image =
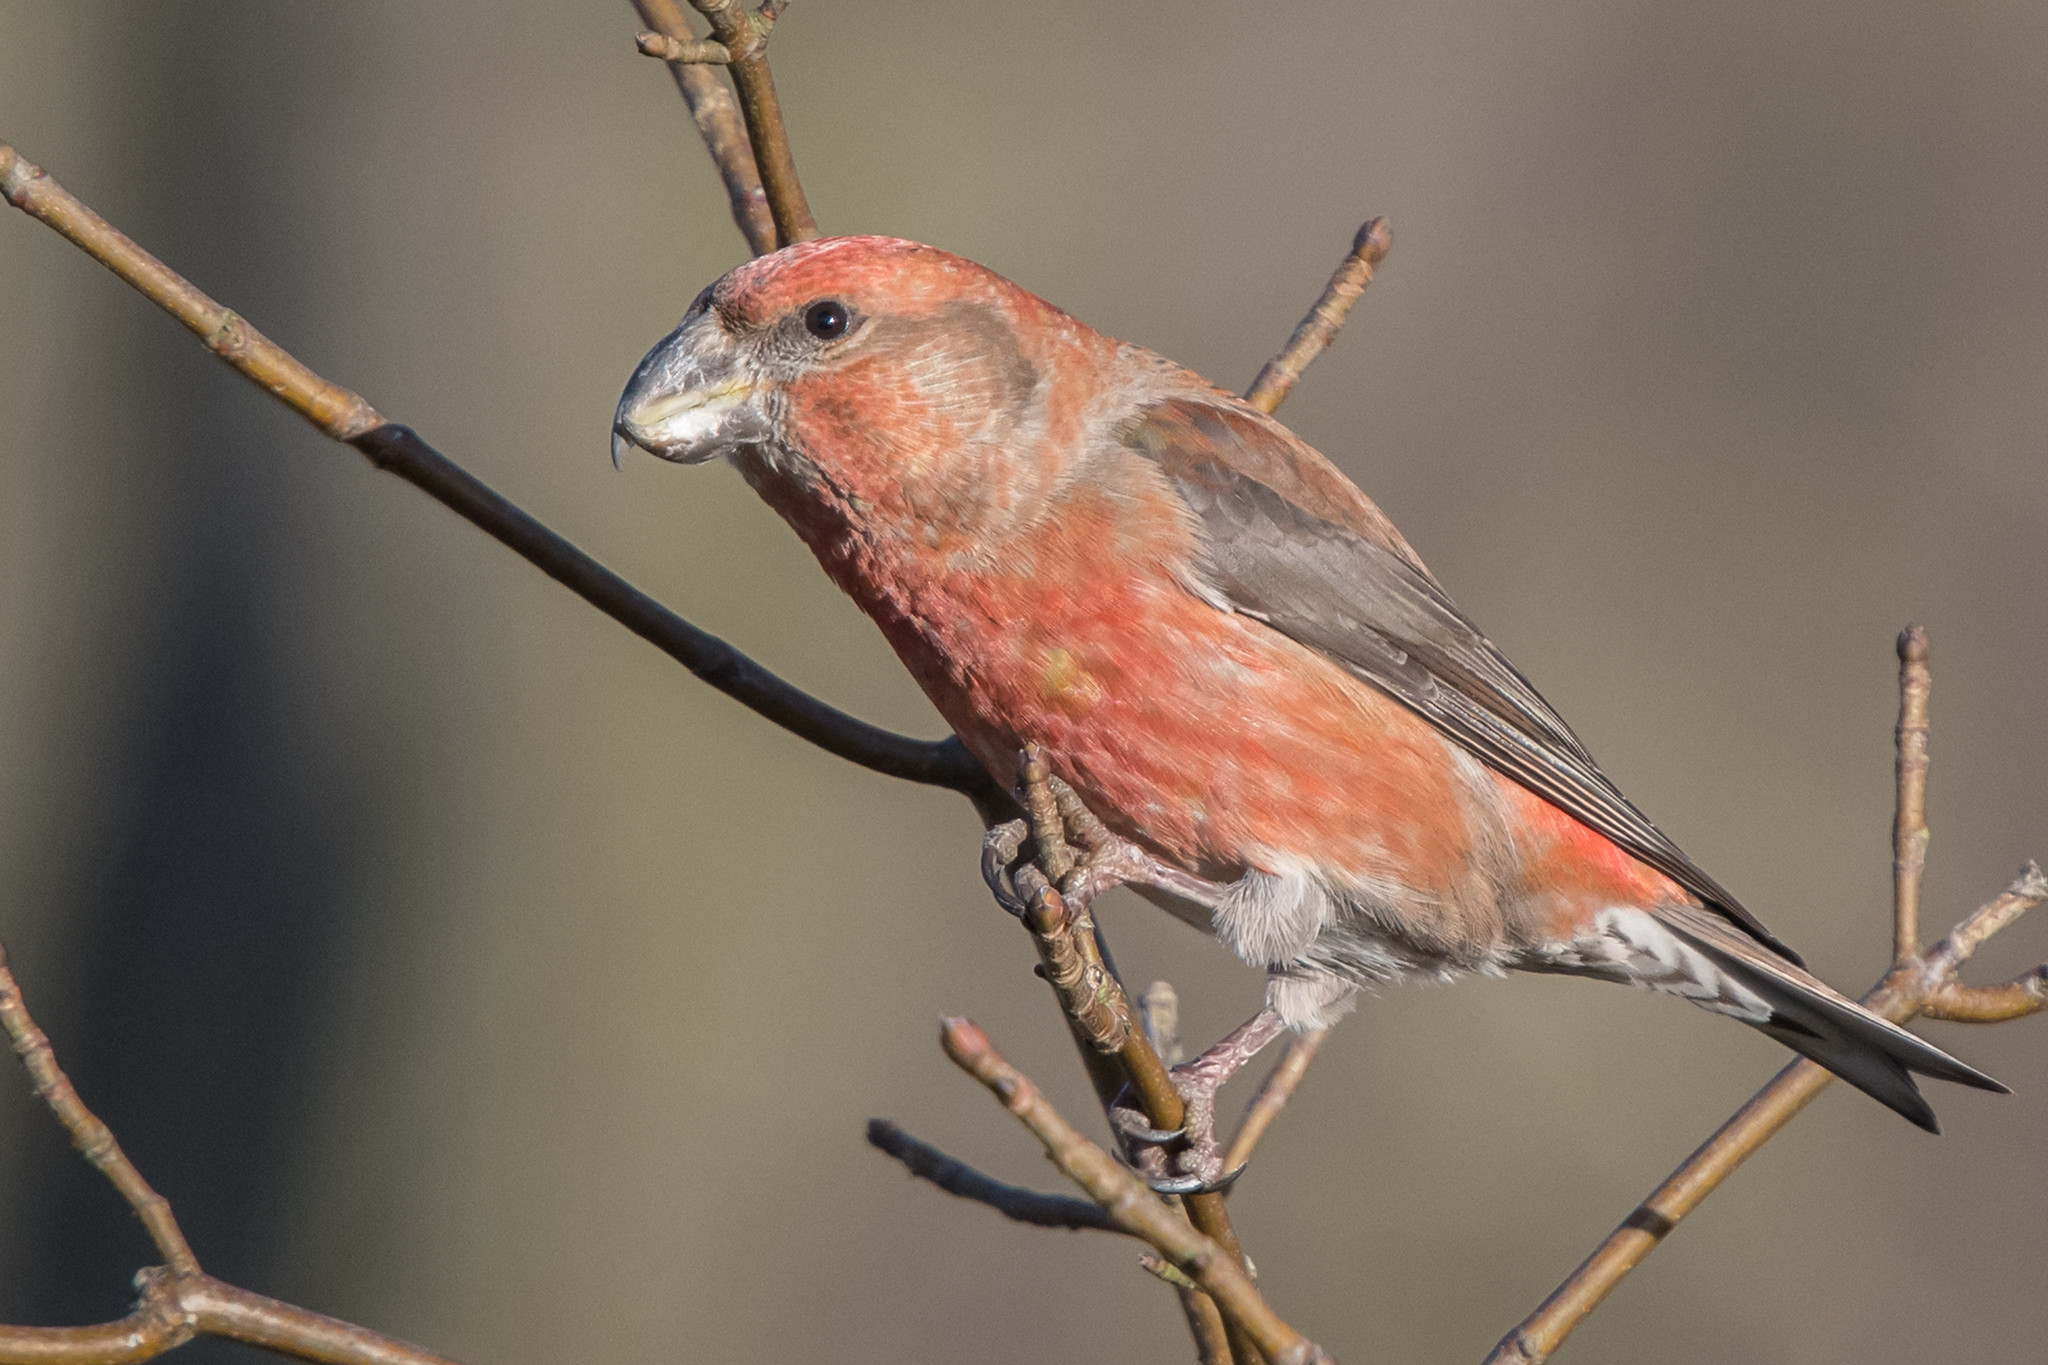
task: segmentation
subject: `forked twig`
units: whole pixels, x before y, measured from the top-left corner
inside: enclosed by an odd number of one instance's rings
[[[1163,1131],[1179,1130],[1187,1120],[1186,1104],[1119,982],[1102,961],[1091,915],[1070,916],[1064,899],[1048,878],[1061,878],[1076,865],[1064,835],[1068,820],[1063,804],[1082,815],[1077,798],[1062,804],[1043,752],[1031,745],[1021,756],[1019,798],[1044,868],[1019,886],[1027,894],[1024,921],[1039,952],[1044,975],[1055,991],[1106,1110],[1125,1088],[1152,1128]],[[1220,1190],[1183,1195],[1183,1206],[1191,1226],[1239,1259],[1245,1256]],[[1226,1312],[1225,1325],[1238,1365],[1257,1365],[1253,1344],[1240,1339],[1242,1326]]]
[[[1894,939],[1899,961],[1861,1003],[1890,1021],[1902,1024],[1922,1013],[1975,1022],[1994,1022],[2041,1009],[2048,964],[2006,985],[1982,990],[1961,984],[1955,974],[1984,941],[2048,896],[2048,877],[2031,861],[2000,895],[1973,913],[1927,953],[1918,950],[1918,909],[1927,835],[1924,820],[1929,675],[1926,635],[1911,625],[1900,635],[1901,697],[1896,785]],[[1532,1365],[1545,1360],[1674,1227],[1835,1078],[1829,1072],[1803,1057],[1784,1068],[1641,1203],[1550,1296],[1488,1355],[1486,1365]]]
[[[0,1325],[0,1365],[67,1362],[71,1365],[112,1365],[149,1360],[202,1334],[230,1338],[305,1360],[340,1365],[456,1365],[449,1359],[381,1334],[226,1284],[205,1274],[181,1231],[169,1203],[149,1185],[122,1150],[106,1125],[88,1108],[58,1064],[48,1039],[32,1019],[0,944],[0,1024],[32,1077],[36,1090],[88,1161],[108,1179],[137,1215],[167,1264],[138,1273],[139,1298],[134,1312],[119,1321],[84,1327],[46,1328]]]
[[[749,11],[736,0],[690,0],[693,7],[709,21],[713,39],[728,52],[724,68],[731,77],[746,124],[757,167],[781,246],[812,239],[820,235],[796,172],[784,118],[766,56],[768,34],[783,6],[765,4],[760,11]]]
[[[1229,1252],[1181,1218],[1111,1155],[1073,1129],[1023,1074],[1001,1058],[979,1027],[962,1018],[942,1022],[941,1041],[949,1057],[980,1082],[1041,1142],[1051,1160],[1103,1209],[1117,1229],[1145,1240],[1165,1259],[1196,1282],[1232,1324],[1244,1331],[1271,1365],[1308,1365],[1333,1358],[1281,1319],[1263,1299],[1237,1255]]]
[[[727,84],[716,73],[702,65],[670,59],[670,72],[726,188],[734,220],[754,256],[763,255],[776,249],[776,230],[742,115]],[[695,41],[683,6],[676,0],[632,0],[640,19],[658,36],[682,42]]]

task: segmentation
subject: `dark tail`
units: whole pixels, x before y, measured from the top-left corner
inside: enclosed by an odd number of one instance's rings
[[[1912,1073],[2006,1094],[2009,1088],[1845,997],[1800,968],[1780,958],[1731,926],[1725,926],[1711,911],[1687,906],[1658,910],[1658,919],[1713,961],[1715,965],[1770,1006],[1771,1018],[1753,1026],[1838,1076],[1931,1133],[1940,1132],[1935,1114],[1919,1090]]]

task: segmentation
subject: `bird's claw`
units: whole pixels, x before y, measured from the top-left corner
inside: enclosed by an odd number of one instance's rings
[[[1146,1184],[1157,1193],[1171,1195],[1187,1195],[1228,1192],[1248,1168],[1248,1162],[1211,1179],[1190,1175],[1148,1179]]]
[[[1160,1129],[1150,1126],[1145,1115],[1140,1111],[1120,1103],[1109,1109],[1109,1120],[1118,1134],[1132,1143],[1150,1147],[1163,1147],[1185,1137],[1186,1128]]]
[[[1014,917],[1023,918],[1027,908],[1025,900],[1016,887],[1013,870],[1029,831],[1025,821],[1018,818],[990,828],[984,836],[981,857],[981,875],[1000,906]]]
[[[1163,1135],[1121,1104],[1112,1108],[1112,1122],[1124,1139],[1129,1161],[1157,1192],[1169,1194],[1195,1194],[1228,1190],[1242,1175],[1247,1166],[1225,1167],[1225,1153],[1215,1134],[1216,1096],[1223,1084],[1285,1029],[1277,1013],[1268,1008],[1196,1058],[1172,1068],[1169,1074],[1183,1101],[1182,1127]]]

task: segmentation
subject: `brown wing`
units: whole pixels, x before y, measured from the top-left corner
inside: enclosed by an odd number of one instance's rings
[[[1230,607],[1320,652],[1408,706],[1491,767],[1546,799],[1691,891],[1751,937],[1795,963],[1801,961],[1661,832],[1601,773],[1579,739],[1534,688],[1455,606],[1385,516],[1329,463],[1278,425],[1219,396],[1217,402],[1175,398],[1149,408],[1125,435],[1126,443],[1156,461],[1204,531],[1209,579]]]

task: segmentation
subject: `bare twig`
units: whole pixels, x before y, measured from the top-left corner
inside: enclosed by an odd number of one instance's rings
[[[1968,961],[1985,941],[2017,920],[2022,914],[2048,897],[2048,875],[2030,859],[2001,894],[1971,914],[1910,966],[1917,968],[1915,985],[1923,986],[1926,994],[1952,979],[1960,967]]]
[[[736,0],[690,0],[693,7],[709,21],[713,38],[729,52],[726,67],[736,91],[781,246],[816,238],[819,233],[797,176],[784,119],[766,56],[767,36],[783,6],[764,7],[761,12],[750,12]]]
[[[0,1325],[0,1365],[27,1365],[31,1362],[71,1362],[75,1365],[109,1365],[148,1360],[203,1334],[232,1338],[306,1360],[345,1365],[455,1365],[446,1358],[371,1331],[231,1286],[204,1274],[167,1201],[141,1176],[104,1123],[87,1107],[56,1060],[48,1039],[32,1019],[0,944],[0,1022],[43,1098],[85,1158],[109,1180],[138,1216],[167,1265],[139,1272],[141,1294],[134,1312],[119,1321],[86,1327],[46,1328]]]
[[[1332,1360],[1330,1356],[1282,1320],[1264,1300],[1244,1268],[1240,1254],[1231,1253],[1181,1218],[1114,1158],[1073,1129],[1029,1081],[997,1053],[983,1032],[970,1021],[955,1018],[943,1021],[941,1039],[948,1056],[987,1087],[1041,1142],[1050,1158],[1102,1208],[1116,1228],[1146,1241],[1165,1259],[1200,1285],[1233,1325],[1240,1327],[1272,1365],[1301,1365]]]
[[[1895,734],[1896,760],[1896,791],[1894,837],[1894,964],[1907,964],[1920,953],[1919,923],[1920,893],[1929,836],[1925,821],[1925,797],[1928,762],[1928,702],[1931,685],[1926,634],[1920,626],[1908,625],[1899,635],[1896,648],[1900,661],[1900,712]]]
[[[431,447],[409,428],[386,420],[362,397],[326,380],[142,249],[4,143],[0,141],[0,188],[9,202],[55,230],[179,320],[222,359],[332,438],[353,446],[375,465],[426,492],[707,682],[773,723],[829,752],[886,775],[960,791],[986,813],[1004,810],[1010,799],[956,739],[921,742],[857,720],[791,686],[724,642],[664,608]]]
[[[1283,402],[1308,366],[1333,342],[1353,305],[1372,281],[1377,265],[1391,247],[1391,232],[1384,217],[1375,217],[1360,228],[1350,249],[1314,306],[1295,330],[1284,349],[1263,367],[1245,396],[1247,402],[1270,415]]]
[[[1995,1022],[2040,1010],[2048,993],[2048,965],[2001,987],[1979,990],[1961,985],[1954,975],[1984,941],[2048,897],[2048,877],[2031,861],[2001,894],[1971,914],[1932,949],[1919,953],[1917,919],[1926,830],[1924,821],[1928,676],[1926,634],[1911,626],[1900,638],[1902,702],[1897,773],[1897,829],[1901,854],[1895,865],[1894,940],[1905,956],[1861,1002],[1875,1013],[1901,1025],[1922,1013],[1975,1022]],[[1784,1068],[1638,1206],[1552,1294],[1492,1351],[1485,1365],[1533,1365],[1544,1360],[1682,1220],[1835,1078],[1829,1072],[1803,1057]]]
[[[1127,1000],[1096,952],[1093,937],[1082,920],[1070,916],[1063,896],[1033,869],[1019,873],[1020,889],[1026,895],[1025,923],[1040,954],[1042,974],[1053,989],[1064,1011],[1096,1052],[1121,1055],[1133,1037],[1143,1038],[1142,1031],[1134,1028]]]
[[[957,1197],[986,1205],[1010,1219],[1035,1226],[1076,1230],[1120,1231],[1098,1205],[1069,1197],[1047,1194],[997,1180],[917,1138],[889,1120],[869,1119],[865,1135],[869,1143],[900,1162],[912,1176],[918,1177]]]
[[[716,72],[690,62],[670,61],[669,70],[725,186],[735,224],[746,239],[753,255],[760,256],[776,249],[776,231],[742,115],[728,86]],[[661,36],[685,42],[695,41],[685,10],[678,0],[633,0],[641,21]]]
[[[1257,1144],[1291,1098],[1327,1035],[1327,1029],[1293,1035],[1282,1057],[1267,1075],[1250,1104],[1222,1160],[1223,1169],[1234,1172],[1248,1162]]]

